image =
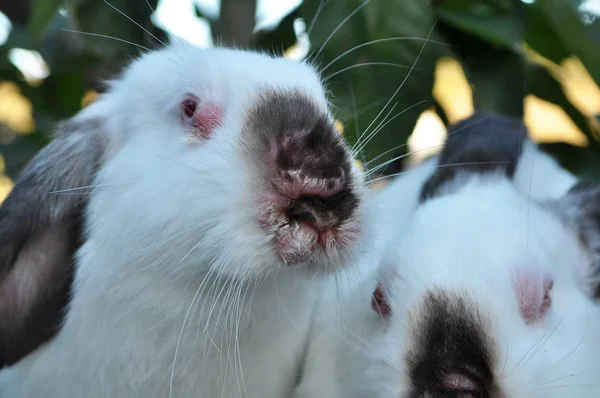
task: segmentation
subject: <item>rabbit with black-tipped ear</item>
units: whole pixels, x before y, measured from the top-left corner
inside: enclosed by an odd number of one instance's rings
[[[219,48],[206,50],[180,43],[143,55],[132,63],[99,100],[65,123],[56,138],[27,166],[0,210],[0,366],[0,396],[14,398],[53,397],[238,397],[282,398],[291,393],[301,371],[315,305],[321,291],[334,288],[333,276],[363,253],[369,224],[364,213],[362,175],[351,161],[350,152],[334,125],[320,78],[311,66],[252,52]]]
[[[314,396],[314,390],[330,391],[330,397],[383,398],[438,397],[545,398],[598,396],[597,360],[600,355],[600,261],[600,184],[579,181],[528,140],[526,128],[510,118],[478,114],[452,127],[441,155],[402,175],[379,193],[373,205],[391,221],[382,237],[388,242],[377,264],[365,264],[373,270],[371,279],[353,290],[341,318],[324,306],[319,313],[320,325],[309,354],[300,397]]]

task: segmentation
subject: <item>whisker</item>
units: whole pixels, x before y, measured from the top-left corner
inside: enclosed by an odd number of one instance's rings
[[[491,115],[488,115],[484,116],[479,119],[458,128],[447,134],[449,136],[453,135],[461,131],[474,125],[482,122],[486,120],[491,117],[493,116]]]
[[[112,40],[128,44],[146,51],[150,52],[154,51],[149,48],[139,44],[123,39],[104,34],[75,30],[66,28],[62,28],[63,31],[87,36],[98,37]],[[178,63],[174,60],[168,57],[163,54],[160,54],[163,58],[171,62],[176,66],[185,70],[185,67]]]
[[[421,41],[419,40],[427,41],[427,38],[415,37],[409,37],[399,36],[397,37],[392,37],[372,40],[365,43],[360,44],[344,52],[334,59],[321,69],[321,72],[325,71],[337,61],[346,55],[359,49],[373,44],[390,41],[395,41],[410,40]],[[440,44],[450,46],[452,44],[434,40],[429,40],[430,43]]]
[[[73,188],[60,190],[52,191],[48,192],[48,194],[57,194],[75,191],[104,186],[110,186],[115,184],[97,184],[95,185],[91,185]]]
[[[386,122],[385,117],[381,124],[377,127],[368,139],[360,149],[360,150],[364,149],[370,140],[374,137],[387,125],[392,121],[404,113],[426,102],[427,102],[427,100],[423,100],[406,108],[402,111],[401,111],[388,120]]]
[[[306,31],[306,33],[307,41],[303,44],[307,44],[310,40],[310,37],[315,26],[318,18],[320,14],[328,3],[329,3],[329,0],[325,0],[325,1],[321,0],[318,8],[311,22]],[[304,47],[302,50],[306,50]]]
[[[364,169],[365,168],[370,164],[389,153],[404,147],[408,145],[408,143],[404,143],[397,146],[387,150],[378,155],[369,161],[363,164]],[[390,121],[394,119],[397,116],[394,116]]]
[[[364,142],[361,142],[361,140],[366,133],[367,135],[368,129],[366,129],[361,135],[358,140],[358,141],[351,149],[354,154],[355,148],[357,146],[361,149],[358,149],[359,151],[363,149],[365,145],[364,146]],[[387,113],[384,118],[375,129],[375,131],[384,123],[391,114],[395,108],[398,104],[398,102],[397,101]],[[365,141],[369,139],[372,135],[371,131],[369,134],[365,137]]]
[[[557,363],[553,367],[557,367],[566,361],[578,350],[585,340],[587,333],[588,329],[586,326],[586,329],[581,339],[575,347],[566,355],[557,361]]]
[[[356,99],[354,90],[352,86],[353,85],[348,84],[351,95],[352,102],[353,108],[354,121],[355,127],[355,131],[357,142],[360,140],[360,131],[358,115]],[[362,157],[361,161],[362,159],[363,164],[364,164],[366,160],[363,153],[359,153]],[[355,156],[357,155],[353,155],[353,157]]]
[[[378,106],[382,103],[385,102],[385,99],[381,99],[374,101],[371,103],[360,108],[356,110],[356,115],[359,115],[370,110],[371,109]],[[339,120],[343,123],[347,123],[350,118],[354,118],[356,116],[353,114],[348,118],[341,119]]]
[[[504,164],[508,164],[510,162],[506,161],[486,161],[482,162],[472,162],[452,163],[435,166],[437,167],[435,168],[454,167],[463,166],[476,165],[480,165],[484,164],[485,165]]]
[[[584,374],[586,373],[577,373],[575,374],[571,374],[564,376],[551,379],[539,384],[538,387],[541,386],[557,381],[566,379]]]
[[[147,51],[150,52],[153,51],[147,47],[127,40],[107,35],[97,33],[81,31],[65,28],[61,30],[68,32],[74,33],[91,36],[105,38],[117,41],[131,45]]]
[[[200,173],[204,173],[202,171],[189,165],[164,156],[159,154],[155,154],[155,156],[159,157],[172,162],[188,168],[198,172]]]
[[[343,20],[332,32],[327,38],[322,45],[317,53],[314,57],[316,59],[321,53],[325,47],[328,43],[339,30],[343,27],[345,23],[349,20],[363,8],[372,0],[366,0],[360,5]]]
[[[129,20],[158,42],[164,46],[166,47],[166,44],[136,21],[125,13],[116,7],[106,0],[102,0],[103,2],[114,10],[116,11]]]
[[[176,363],[182,338],[186,324],[187,324],[188,318],[194,303],[199,296],[201,291],[204,284],[209,278],[210,273],[209,271],[199,286],[190,304],[186,313],[178,339],[176,345],[172,367],[171,372],[169,386],[169,398],[172,398],[173,390],[173,383]]]
[[[383,108],[369,125],[366,130],[369,130],[374,123],[378,120],[381,115],[393,100],[405,83],[416,65],[422,54],[424,50],[428,40],[433,33],[436,25],[437,25],[437,19],[433,25],[428,34],[427,39],[421,48],[418,54],[409,71],[400,84],[396,90],[389,99],[385,106]]]
[[[325,83],[330,79],[342,73],[355,68],[366,66],[374,66],[379,65],[388,66],[392,66],[401,68],[410,69],[410,66],[396,63],[386,62],[366,62],[362,63],[351,65],[333,73],[324,78]]]

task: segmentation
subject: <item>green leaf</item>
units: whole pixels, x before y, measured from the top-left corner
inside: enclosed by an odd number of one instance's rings
[[[58,11],[63,2],[62,0],[38,0],[33,2],[32,10],[30,15],[29,26],[29,32],[31,39],[35,42],[41,39],[47,27]]]
[[[577,10],[572,0],[539,0],[528,6],[533,8],[536,12],[540,13],[540,18],[545,18],[554,33],[549,39],[547,46],[551,46],[552,40],[559,40],[553,44],[556,46],[563,46],[570,54],[574,55],[580,59],[596,83],[600,85],[600,44],[585,27]],[[538,51],[543,51],[543,47],[538,44],[534,41],[532,47]],[[546,50],[545,55],[549,52]],[[533,36],[533,32],[529,37]]]
[[[548,19],[542,9],[539,5],[526,5],[527,27],[527,31],[525,41],[529,46],[541,55],[558,64],[571,55],[569,50],[564,44],[561,38],[558,34],[553,25]]]
[[[522,42],[525,35],[525,26],[523,20],[512,5],[512,2],[502,1],[476,0],[478,1],[464,0],[447,0],[439,3],[434,9],[441,20],[470,35],[500,46],[511,47]]]
[[[158,0],[147,1],[143,0],[71,0],[70,5],[71,14],[74,22],[80,30],[103,36],[84,35],[85,50],[106,60],[111,60],[121,64],[130,60],[132,56],[139,54],[142,50],[139,46],[153,49],[162,47],[161,43],[154,37],[160,34],[158,29],[151,22],[151,16]],[[158,39],[163,42],[165,38],[161,35]]]
[[[377,158],[369,168],[406,152],[405,143],[422,111],[432,106],[432,91],[435,63],[440,56],[448,54],[447,45],[425,41],[434,26],[433,12],[427,3],[421,0],[386,0],[372,1],[352,15],[364,1],[356,0],[330,2],[323,8],[314,25],[313,20],[319,6],[319,0],[305,0],[302,10],[307,26],[313,26],[311,33],[312,56],[320,67],[337,109],[336,117],[345,124],[344,137],[353,145],[362,134],[361,141],[364,145],[358,158],[367,161]],[[439,40],[434,31],[430,38]],[[372,44],[367,43],[374,40],[383,40]]]
[[[527,82],[528,92],[542,99],[557,105],[562,108],[565,112],[577,126],[590,140],[591,145],[599,146],[600,144],[594,137],[586,116],[581,113],[567,98],[560,83],[551,75],[547,69],[542,66],[536,65],[528,65]]]
[[[495,113],[518,118],[523,117],[523,107],[526,90],[526,79],[524,71],[524,60],[522,56],[509,48],[494,45],[481,38],[473,36],[445,22],[440,22],[438,26],[441,33],[453,44],[453,48],[464,69],[466,77],[474,85],[473,96],[474,107],[476,111]]]

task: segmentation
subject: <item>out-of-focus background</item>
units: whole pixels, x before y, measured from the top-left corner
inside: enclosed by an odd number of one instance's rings
[[[267,51],[294,59],[311,58],[325,76],[342,134],[353,144],[361,137],[359,161],[375,174],[397,172],[407,160],[414,161],[440,148],[448,125],[470,115],[475,109],[524,118],[533,138],[558,157],[564,166],[583,176],[600,179],[600,0],[199,0],[0,0],[0,202],[4,199],[23,166],[49,141],[54,123],[71,116],[94,100],[103,89],[103,81],[114,76],[127,62],[147,49],[154,49],[174,36],[206,48],[218,44],[229,44]],[[381,167],[377,166],[395,158],[403,160]]]

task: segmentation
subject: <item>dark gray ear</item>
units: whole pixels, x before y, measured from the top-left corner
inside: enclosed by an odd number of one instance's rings
[[[577,235],[582,245],[587,251],[589,255],[590,266],[586,273],[583,277],[587,286],[586,292],[593,300],[600,300],[600,183],[587,181],[580,181],[572,187],[566,195],[556,202],[551,203],[555,208],[563,219],[570,225]]]
[[[459,122],[449,128],[447,139],[440,155],[438,165],[435,172],[423,186],[420,198],[421,202],[439,195],[450,184],[455,183],[457,175],[465,173],[485,173],[503,171],[509,179],[514,175],[523,146],[528,137],[528,131],[520,120],[499,115],[482,113],[475,113],[474,115]]]
[[[82,217],[89,195],[89,190],[61,191],[91,185],[104,158],[107,135],[102,134],[102,123],[97,120],[64,123],[60,128],[60,134],[33,159],[17,180],[13,189],[0,208],[0,368],[14,363],[31,352],[54,335],[59,328],[65,307],[69,300],[71,284],[73,277],[73,255],[82,242]]]

